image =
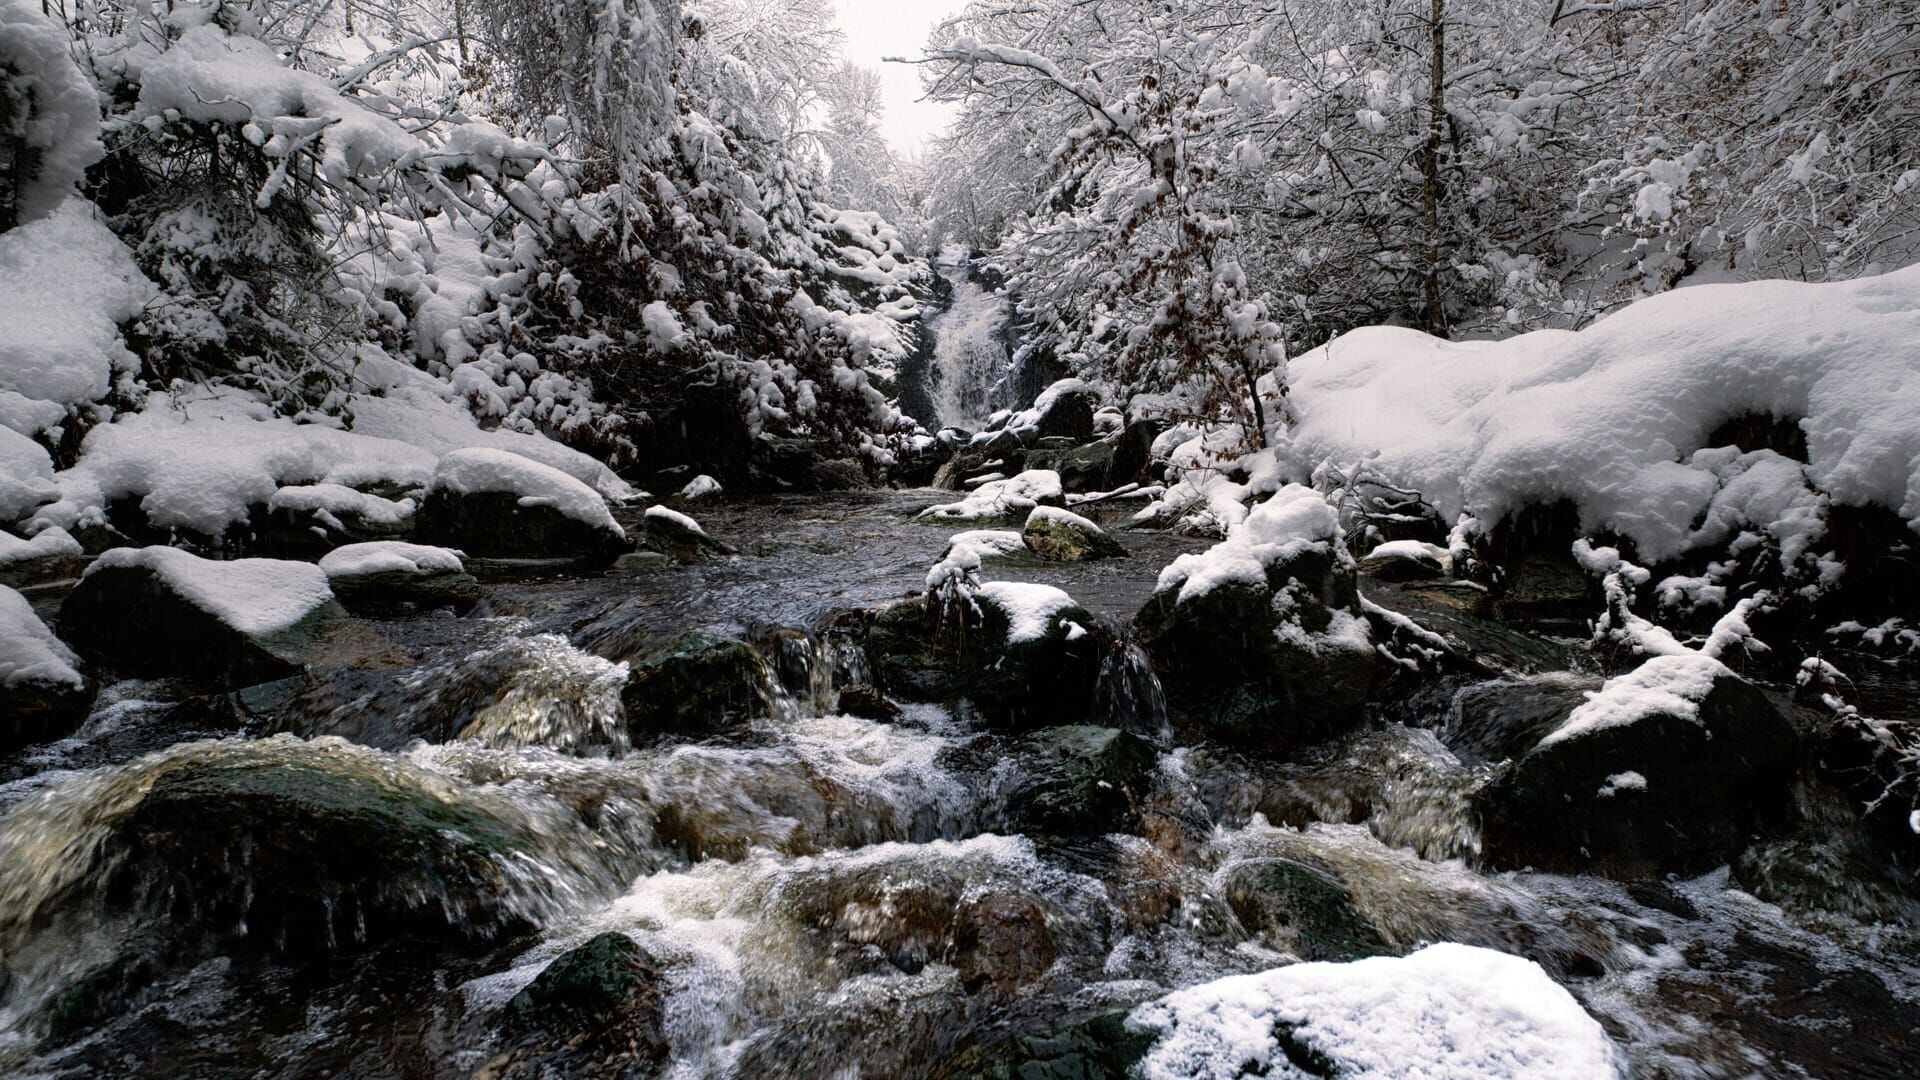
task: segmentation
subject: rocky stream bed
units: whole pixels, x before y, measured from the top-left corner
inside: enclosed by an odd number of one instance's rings
[[[0,1073],[46,1076],[1119,1076],[1149,1060],[1170,1073],[1167,1027],[1139,1008],[1178,990],[1301,963],[1438,958],[1435,942],[1476,946],[1532,961],[1605,1029],[1616,1068],[1636,1076],[1909,1076],[1920,1062],[1920,919],[1904,851],[1861,818],[1840,723],[1776,688],[1732,679],[1703,691],[1697,721],[1563,754],[1550,734],[1603,680],[1582,636],[1401,565],[1291,562],[1275,582],[1322,635],[1362,620],[1399,652],[1318,653],[1312,669],[1265,625],[1274,596],[1216,589],[1204,619],[1166,600],[1162,569],[1210,541],[1151,531],[1113,531],[1126,557],[1059,563],[1004,548],[968,568],[988,602],[951,622],[921,594],[957,527],[915,517],[952,493],[908,490],[705,503],[700,521],[733,554],[625,560],[609,570],[472,559],[473,581],[433,603],[353,603],[313,630],[298,667],[236,676],[198,641],[107,642],[98,695],[77,731],[0,754]],[[1267,1076],[1366,1073],[1316,1039],[1312,1016],[1269,1025],[1279,1056],[1241,1063]],[[1912,713],[1911,676],[1867,657],[1852,665],[1877,717]],[[71,582],[26,589],[36,612],[66,635],[77,615]],[[994,581],[1057,586],[1075,606],[1033,606]],[[119,614],[89,613],[101,642]]]

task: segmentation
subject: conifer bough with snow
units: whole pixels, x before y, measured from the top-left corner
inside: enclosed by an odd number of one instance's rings
[[[953,0],[906,8],[866,0],[0,0],[0,1074],[969,1077],[1914,1075],[1920,1065],[1920,159],[1920,7],[1831,0]]]

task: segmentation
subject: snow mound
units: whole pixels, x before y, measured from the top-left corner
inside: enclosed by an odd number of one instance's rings
[[[690,500],[703,498],[721,494],[723,489],[719,481],[708,475],[702,474],[697,476],[682,488],[679,493],[681,498]]]
[[[251,636],[265,636],[294,626],[334,599],[325,574],[318,566],[302,562],[257,558],[222,561],[204,559],[173,547],[115,548],[101,555],[87,570],[85,577],[114,566],[149,569],[177,594],[230,627]]]
[[[154,293],[151,284],[138,269],[128,248],[94,217],[89,203],[71,198],[44,217],[0,234],[0,359],[0,391],[10,391],[31,402],[46,402],[64,408],[101,399],[111,390],[117,373],[136,371],[139,362],[122,344],[118,327],[138,314]],[[18,402],[8,410],[17,417],[26,415]],[[55,412],[41,409],[37,419],[46,420]],[[0,43],[0,66],[4,66],[6,46]],[[8,29],[0,16],[0,42]],[[64,59],[66,46],[63,38],[58,46]]]
[[[1449,518],[1466,511],[1489,525],[1531,503],[1570,499],[1580,506],[1585,530],[1613,530],[1631,539],[1645,560],[1660,561],[1722,539],[1735,523],[1766,527],[1793,504],[1807,505],[1806,482],[1839,504],[1883,506],[1920,525],[1920,278],[1920,267],[1830,285],[1769,281],[1690,288],[1642,300],[1579,332],[1540,331],[1498,341],[1448,342],[1403,327],[1357,329],[1290,362],[1291,394],[1300,421],[1291,433],[1275,433],[1296,468],[1379,455],[1369,463],[1397,483],[1417,489]],[[1808,444],[1803,484],[1797,462],[1703,450],[1711,432],[1743,415],[1796,421]]]
[[[1319,493],[1310,488],[1295,484],[1280,488],[1274,495],[1252,508],[1241,521],[1231,527],[1226,539],[1204,552],[1179,556],[1159,574],[1155,592],[1178,587],[1181,602],[1203,595],[1226,583],[1242,583],[1264,588],[1268,566],[1290,558],[1309,545],[1329,544],[1342,553],[1338,515]]]
[[[1347,963],[1303,963],[1255,974],[1229,977],[1176,992],[1133,1011],[1128,1026],[1160,1035],[1138,1070],[1143,1077],[1224,1080],[1244,1076],[1307,1077],[1289,1061],[1278,1032],[1332,1061],[1340,1077],[1421,1080],[1462,1077],[1553,1080],[1619,1076],[1622,1062],[1600,1025],[1532,961],[1486,949],[1450,943],[1433,945],[1405,957],[1375,957]]]
[[[25,133],[26,147],[39,153],[36,171],[21,178],[26,184],[17,192],[19,219],[28,223],[53,211],[71,192],[86,170],[105,153],[99,137],[100,103],[93,85],[73,60],[65,27],[36,0],[0,0],[0,72],[6,73],[0,92],[10,90],[23,96],[29,110]]]
[[[0,570],[28,561],[61,556],[79,557],[84,553],[81,545],[66,531],[56,527],[41,531],[30,539],[24,540],[0,530]]]
[[[329,580],[392,573],[415,575],[464,572],[461,553],[448,548],[395,541],[374,541],[345,545],[330,551],[316,564]]]
[[[77,669],[78,658],[65,644],[58,640],[19,592],[7,586],[0,586],[0,686],[9,688],[30,683],[81,688],[86,684]]]
[[[1027,516],[1026,527],[1031,528],[1039,524],[1046,524],[1071,527],[1093,534],[1104,534],[1105,530],[1092,520],[1059,507],[1047,506],[1038,506]]]
[[[564,472],[509,451],[480,447],[452,451],[441,458],[434,470],[429,490],[465,494],[505,493],[516,496],[520,507],[547,506],[568,517],[624,537],[624,532],[615,521],[604,498],[591,487]]]
[[[995,581],[980,585],[976,593],[1002,610],[1009,618],[1008,644],[1043,640],[1053,616],[1076,605],[1070,595],[1057,587],[1033,583]]]
[[[643,516],[648,522],[657,521],[670,524],[697,536],[711,539],[710,535],[694,518],[663,506],[656,505],[646,509]]]
[[[1051,470],[1028,470],[1008,479],[983,484],[960,501],[929,507],[917,516],[922,519],[945,520],[991,520],[1022,516],[1029,513],[1042,502],[1063,500],[1063,486],[1058,472]]]
[[[40,505],[59,498],[59,490],[54,481],[54,471],[51,459],[45,449],[30,438],[8,427],[0,426],[0,521],[15,521]]]
[[[964,548],[972,551],[976,559],[1007,555],[1026,551],[1022,533],[1010,530],[969,530],[954,535],[950,538],[947,554]]]
[[[1587,692],[1587,701],[1573,710],[1560,726],[1540,741],[1542,746],[1571,739],[1596,730],[1628,725],[1650,715],[1669,715],[1687,719],[1697,719],[1700,705],[1720,678],[1733,678],[1732,672],[1717,659],[1694,651],[1651,657],[1630,672],[1608,679],[1600,690]]]
[[[269,510],[310,513],[323,524],[336,529],[344,528],[339,516],[346,515],[372,525],[399,526],[412,516],[416,508],[413,499],[390,500],[338,484],[319,483],[282,487],[268,501]]]

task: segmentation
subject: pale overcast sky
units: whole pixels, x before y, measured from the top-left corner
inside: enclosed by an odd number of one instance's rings
[[[882,132],[895,149],[908,153],[918,150],[925,140],[945,129],[955,111],[950,106],[918,100],[922,93],[916,66],[882,63],[883,56],[919,56],[932,24],[961,10],[966,0],[836,0],[840,26],[846,37],[846,54],[853,63],[880,71],[886,106]]]

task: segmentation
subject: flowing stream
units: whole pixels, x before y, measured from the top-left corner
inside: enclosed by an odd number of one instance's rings
[[[1232,898],[1237,873],[1278,862],[1336,876],[1393,953],[1441,940],[1484,945],[1533,958],[1570,990],[1622,1045],[1637,1075],[1899,1075],[1920,1050],[1920,955],[1903,902],[1865,896],[1860,917],[1792,915],[1732,887],[1724,870],[1695,879],[1640,884],[1476,869],[1477,829],[1466,798],[1486,772],[1442,745],[1448,693],[1279,765],[1199,745],[1168,745],[1156,765],[1139,829],[1067,841],[1022,832],[1018,792],[1033,766],[1027,738],[920,704],[885,722],[840,714],[836,687],[864,680],[863,658],[835,644],[832,616],[917,589],[952,531],[908,520],[939,493],[901,492],[712,504],[700,516],[738,558],[648,571],[501,575],[477,611],[352,619],[308,676],[234,695],[198,696],[164,681],[118,683],[76,736],[0,759],[0,1074],[30,1075],[541,1075],[510,1050],[509,1003],[556,957],[611,930],[638,942],[655,965],[658,1023],[559,1070],[643,1075],[634,1046],[658,1041],[674,1077],[970,1075],[967,1054],[1135,1005],[1179,986],[1298,960],[1303,942],[1250,930]],[[753,717],[709,738],[628,741],[616,657],[697,629],[753,641],[769,661]],[[1085,564],[1009,564],[988,575],[1056,584],[1118,627],[1141,607],[1161,566],[1202,541],[1125,533],[1132,558]],[[374,793],[372,810],[317,789],[301,812],[340,831],[299,835],[205,809],[207,776],[249,793],[260,776],[284,789],[316,774]],[[1115,724],[1164,732],[1158,686],[1138,653],[1120,650],[1102,685]],[[282,844],[344,869],[324,896],[295,897],[255,873]],[[435,815],[418,851],[375,842],[419,806]],[[86,994],[110,994],[118,1004],[89,1013]]]

